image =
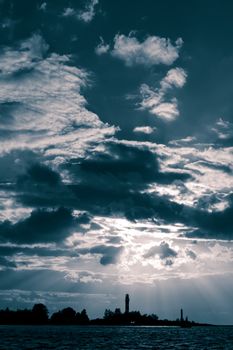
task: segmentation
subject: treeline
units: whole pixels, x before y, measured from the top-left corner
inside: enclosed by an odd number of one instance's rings
[[[56,325],[139,325],[176,326],[187,327],[197,325],[196,323],[187,321],[189,320],[182,321],[178,319],[174,321],[166,320],[160,320],[157,315],[153,314],[149,315],[145,314],[142,315],[139,311],[135,311],[124,313],[118,308],[113,311],[106,309],[103,318],[99,318],[90,320],[85,309],[80,312],[77,312],[70,307],[65,308],[53,313],[49,318],[48,308],[43,304],[35,304],[32,309],[28,309],[12,311],[8,309],[0,310],[0,324],[11,325],[49,325],[47,324]]]
[[[0,324],[24,325],[44,325],[48,324],[61,325],[84,325],[89,324],[89,318],[87,314],[85,309],[80,312],[77,312],[70,307],[65,308],[59,311],[52,314],[50,318],[47,307],[43,304],[35,304],[32,309],[16,310],[17,311],[9,310],[8,308],[4,310],[0,310]]]
[[[181,321],[178,319],[174,321],[166,320],[168,319],[162,320],[160,320],[158,316],[155,314],[142,314],[138,311],[134,311],[126,313],[122,313],[120,309],[118,308],[113,311],[106,309],[104,315],[103,319],[99,319],[93,320],[94,324],[103,325],[132,325],[161,326],[181,326]],[[185,323],[190,323],[189,321],[185,321]]]

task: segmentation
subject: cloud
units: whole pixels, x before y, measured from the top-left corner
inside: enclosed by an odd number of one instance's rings
[[[181,179],[185,180],[189,178],[189,173],[167,172],[167,173],[160,170],[160,165],[156,153],[147,146],[145,145],[135,144],[120,142],[116,142],[106,142],[104,151],[97,152],[93,155],[91,154],[83,160],[80,159],[79,164],[75,160],[72,167],[72,162],[69,163],[69,170],[74,173],[75,176],[81,176],[81,178],[86,179],[90,176],[95,176],[99,177],[99,182],[102,178],[106,184],[106,185],[116,181],[120,184],[130,187],[135,185],[140,186],[146,186],[147,184],[155,182],[160,183],[160,182],[164,183]],[[138,190],[141,187],[137,187]]]
[[[104,38],[100,37],[100,42],[95,49],[95,53],[100,56],[100,55],[105,54],[109,51],[110,47],[110,45],[106,44],[103,39]]]
[[[45,11],[47,7],[47,4],[48,3],[44,2],[40,5],[39,9],[43,11]]]
[[[8,219],[15,222],[28,216],[34,207],[39,208],[56,208],[62,206],[61,202],[69,202],[69,206],[74,199],[66,200],[67,188],[59,183],[59,178],[63,179],[67,176],[63,173],[58,175],[58,167],[73,157],[84,157],[86,152],[96,148],[102,142],[112,137],[118,128],[102,123],[97,115],[89,111],[86,107],[86,101],[83,95],[83,89],[91,84],[89,75],[85,70],[75,67],[69,56],[49,53],[47,44],[40,34],[34,34],[29,38],[19,42],[11,47],[3,47],[0,51],[0,158],[1,162],[0,175],[1,220]],[[10,187],[17,196],[9,195]],[[32,202],[33,206],[26,204],[21,204]]]
[[[1,257],[0,255],[0,271],[3,268],[16,268],[16,264],[13,262],[9,260],[4,257]]]
[[[186,249],[186,255],[192,259],[193,260],[195,260],[197,257],[196,253],[189,249]]]
[[[198,159],[205,159],[205,161],[219,161],[218,169],[214,166],[209,167],[209,172],[218,171],[220,177],[222,173],[231,178],[229,173],[222,169],[219,154],[216,150],[200,151],[190,148],[190,144],[179,146],[153,146],[149,143],[131,142],[113,140],[103,143],[100,148],[81,157],[72,158],[61,164],[58,169],[54,169],[39,163],[33,163],[25,168],[27,173],[18,175],[13,173],[13,177],[19,178],[10,188],[17,202],[26,207],[37,208],[65,207],[88,212],[96,216],[111,217],[122,215],[131,221],[135,221],[144,219],[170,223],[180,223],[187,226],[184,234],[188,237],[217,238],[230,239],[232,227],[230,220],[232,208],[231,197],[225,198],[226,207],[222,210],[216,206],[224,198],[220,193],[220,197],[208,204],[208,199],[212,192],[208,193],[206,206],[198,199],[204,198],[202,193],[193,193],[196,185],[199,192],[198,182],[201,164]],[[55,170],[59,170],[62,174],[66,174],[64,183],[62,178]],[[191,170],[194,163],[199,172]],[[208,189],[210,189],[210,174],[208,177]],[[9,191],[8,185],[2,187],[5,191]],[[224,151],[224,163],[228,155]],[[35,175],[35,168],[39,170]],[[220,226],[223,221],[225,226]],[[203,184],[203,174],[201,180]]]
[[[139,127],[135,127],[133,130],[133,132],[137,133],[152,134],[155,130],[156,129],[149,126],[137,126]]]
[[[217,136],[222,143],[226,143],[226,144],[230,143],[232,146],[233,142],[233,123],[232,123],[229,121],[222,119],[224,118],[219,118],[212,130]]]
[[[154,90],[151,88],[146,84],[142,84],[140,88],[140,94],[142,98],[142,99],[140,103],[140,109],[143,110],[147,110],[153,115],[165,121],[173,121],[179,114],[177,100],[174,98],[168,102],[164,101],[164,93],[160,90]]]
[[[75,219],[71,211],[65,208],[59,208],[56,210],[36,210],[32,212],[29,217],[14,224],[8,221],[5,221],[0,224],[0,239],[4,242],[31,243],[46,242],[51,242],[64,240],[72,231],[74,231],[77,225]]]
[[[0,104],[3,112],[0,118],[4,120],[0,128],[0,137],[1,141],[0,154],[9,152],[15,149],[28,149],[45,153],[50,157],[67,157],[76,155],[89,147],[91,143],[97,143],[108,135],[110,137],[117,129],[101,122],[98,116],[86,109],[86,101],[82,94],[81,90],[89,85],[89,74],[84,70],[72,66],[70,58],[64,55],[50,54],[46,51],[48,47],[41,36],[36,34],[24,41],[14,49],[5,47],[0,54],[0,67],[2,74],[0,80]]]
[[[160,104],[153,107],[150,111],[150,113],[155,115],[160,118],[167,121],[173,121],[178,115],[179,117],[179,112],[177,102],[177,101],[175,98],[170,101],[171,102],[166,102],[160,103]]]
[[[72,8],[68,7],[64,9],[62,16],[64,17],[68,17],[76,15],[76,11]]]
[[[79,16],[78,16],[80,20],[85,21],[83,22],[88,23],[92,21],[95,15],[95,8],[97,4],[98,6],[99,0],[88,0],[85,10],[81,11],[80,10]]]
[[[161,171],[159,163],[156,153],[151,150],[146,146],[120,143],[111,141],[105,144],[105,149],[96,151],[84,157],[69,159],[64,163],[60,164],[59,168],[61,173],[65,175],[65,183],[62,179],[55,171],[47,166],[40,164],[33,164],[26,168],[26,172],[17,176],[16,173],[16,181],[10,188],[6,185],[2,187],[6,191],[14,191],[14,198],[21,206],[29,208],[50,208],[65,207],[88,212],[98,216],[113,216],[121,214],[131,220],[136,220],[142,218],[162,217],[173,221],[181,208],[173,203],[157,194],[149,193],[149,187],[160,184],[162,185],[174,183],[179,180],[182,183],[190,179],[190,174],[180,171]]]
[[[190,237],[216,239],[223,239],[228,240],[232,239],[233,225],[232,219],[233,211],[233,201],[229,201],[229,204],[226,209],[222,210],[218,210],[210,212],[197,208],[193,213],[190,218],[190,222],[194,224],[192,225],[197,228],[186,233],[186,237]]]
[[[166,260],[164,264],[168,266],[173,264],[173,262],[172,258],[178,257],[176,256],[178,255],[177,252],[173,249],[171,248],[167,242],[163,241],[164,242],[161,242],[159,246],[154,246],[149,249],[147,253],[144,254],[144,258],[149,259],[147,258],[152,258],[156,255],[159,255],[159,258],[162,260]]]
[[[187,74],[183,69],[179,68],[175,68],[168,71],[166,76],[161,80],[160,84],[160,88],[156,89],[153,89],[146,84],[142,84],[140,88],[140,94],[142,99],[140,103],[140,108],[143,110],[148,110],[152,114],[166,121],[171,121],[177,118],[179,115],[178,103],[176,98],[173,98],[167,101],[167,92],[174,87],[178,88],[182,88],[186,82]]]
[[[24,177],[22,176],[20,180],[25,181],[30,180],[36,183],[44,183],[50,186],[54,186],[58,185],[60,181],[60,177],[59,174],[52,170],[48,167],[44,165],[40,164],[33,164],[28,170],[27,175],[28,173],[28,177]]]
[[[174,86],[178,88],[182,88],[186,82],[187,76],[187,74],[184,69],[180,68],[173,68],[168,71],[166,76],[162,80],[160,84],[163,91],[165,91],[173,87]]]
[[[46,257],[78,257],[79,255],[78,253],[72,250],[65,247],[61,248],[57,246],[53,247],[49,246],[50,245],[46,243],[47,246],[43,247],[40,246],[40,244],[27,245],[27,246],[20,244],[13,244],[11,243],[7,245],[5,244],[0,245],[0,256],[11,257],[15,257],[16,255],[20,255],[26,257],[34,257],[36,256],[41,258]]]
[[[117,261],[119,256],[123,249],[122,247],[108,246],[102,245],[98,245],[100,246],[97,246],[90,248],[89,252],[93,254],[99,254],[103,256],[101,258],[99,263],[103,265],[116,264]]]
[[[96,13],[95,10],[96,5],[98,5],[99,1],[100,0],[88,0],[87,2],[84,10],[75,10],[74,8],[70,7],[65,8],[62,15],[64,17],[73,17],[77,19],[86,23],[90,23],[93,19],[94,18]]]
[[[38,63],[43,57],[45,55],[49,48],[48,44],[44,40],[39,34],[33,34],[30,38],[20,42],[18,46],[15,50],[8,47],[4,47],[0,52],[0,58],[1,56],[0,65],[0,70],[4,79],[13,74],[18,74],[25,72],[30,72],[31,69],[35,68]],[[13,102],[9,99],[8,103]],[[0,81],[4,81],[2,78]]]
[[[114,46],[111,52],[112,56],[124,61],[127,66],[142,65],[148,67],[159,64],[171,65],[179,56],[179,51],[182,46],[183,42],[181,38],[177,39],[174,46],[169,39],[163,38],[156,36],[148,36],[144,41],[140,42],[137,38],[133,36],[135,32],[131,32],[128,37],[123,34],[117,34],[114,39]]]

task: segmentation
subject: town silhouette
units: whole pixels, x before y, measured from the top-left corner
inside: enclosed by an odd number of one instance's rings
[[[13,311],[8,308],[4,310],[0,310],[0,324],[3,325],[66,325],[133,325],[160,326],[177,326],[185,328],[189,328],[193,326],[206,325],[194,322],[195,321],[189,322],[188,317],[184,318],[182,308],[180,311],[180,317],[175,320],[161,319],[155,314],[142,314],[138,311],[130,311],[130,299],[128,293],[125,296],[125,309],[123,313],[118,307],[113,312],[109,309],[105,310],[103,318],[89,319],[88,315],[85,309],[80,312],[76,312],[73,308],[69,307],[63,309],[53,313],[50,318],[47,307],[41,303],[35,304],[32,309],[26,309]]]

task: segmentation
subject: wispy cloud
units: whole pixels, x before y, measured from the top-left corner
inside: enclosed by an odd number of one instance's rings
[[[18,47],[16,49],[12,49],[8,47],[4,48],[1,54],[0,69],[2,75],[10,75],[18,72],[22,72],[35,68],[39,60],[41,60],[48,50],[49,46],[39,34],[33,34],[31,37],[19,43]]]
[[[78,10],[71,7],[68,7],[64,9],[62,16],[65,17],[74,17],[79,20],[84,22],[87,23],[91,22],[95,16],[96,13],[95,8],[97,4],[98,6],[99,0],[88,0],[87,2],[84,10]]]
[[[95,53],[98,55],[100,55],[104,54],[108,52],[110,48],[110,45],[105,43],[102,37],[100,37],[100,42],[95,49]]]
[[[75,16],[77,15],[76,12],[73,8],[68,7],[64,9],[62,16],[65,17]]]
[[[213,132],[216,133],[219,138],[219,139],[224,140],[232,139],[233,137],[233,123],[232,123],[228,121],[223,119],[224,118],[219,118],[215,125],[212,129]]]
[[[0,152],[7,152],[16,149],[26,149],[43,151],[54,158],[76,154],[84,150],[83,145],[95,140],[105,138],[106,132],[109,136],[115,133],[113,128],[101,122],[98,116],[86,109],[86,101],[81,92],[82,89],[89,85],[90,80],[87,72],[70,64],[70,57],[47,53],[48,46],[40,35],[36,34],[29,39],[24,41],[15,49],[5,48],[1,55],[0,66],[2,73],[0,80],[0,102],[4,109],[3,122],[0,129],[5,132],[1,134],[1,143]]]
[[[83,11],[79,12],[79,16],[78,14],[79,19],[87,23],[91,22],[93,19],[95,15],[95,8],[96,6],[99,2],[99,0],[89,0],[86,5],[85,9]]]
[[[45,11],[46,11],[47,5],[46,1],[45,3],[44,1],[39,7],[40,10]]]
[[[160,83],[160,87],[156,89],[153,89],[146,84],[142,84],[140,88],[140,94],[142,98],[140,105],[142,110],[148,110],[152,114],[166,121],[171,121],[175,119],[179,114],[178,103],[176,97],[168,100],[167,99],[166,93],[174,87],[178,88],[182,88],[186,81],[187,77],[187,73],[181,68],[175,68],[168,71],[167,75],[162,79]]]

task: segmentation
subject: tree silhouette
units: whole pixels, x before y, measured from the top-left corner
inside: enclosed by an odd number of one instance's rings
[[[60,311],[54,313],[51,317],[51,323],[56,324],[62,324],[66,325],[71,324],[75,324],[76,322],[76,314],[75,310],[70,307],[67,307]]]
[[[32,317],[33,323],[38,324],[44,324],[48,323],[48,310],[46,306],[44,304],[40,303],[34,305],[32,311]]]
[[[89,318],[87,314],[86,309],[84,309],[80,312],[82,313],[78,313],[77,311],[76,318],[76,322],[77,324],[81,324],[84,325],[89,323]]]

